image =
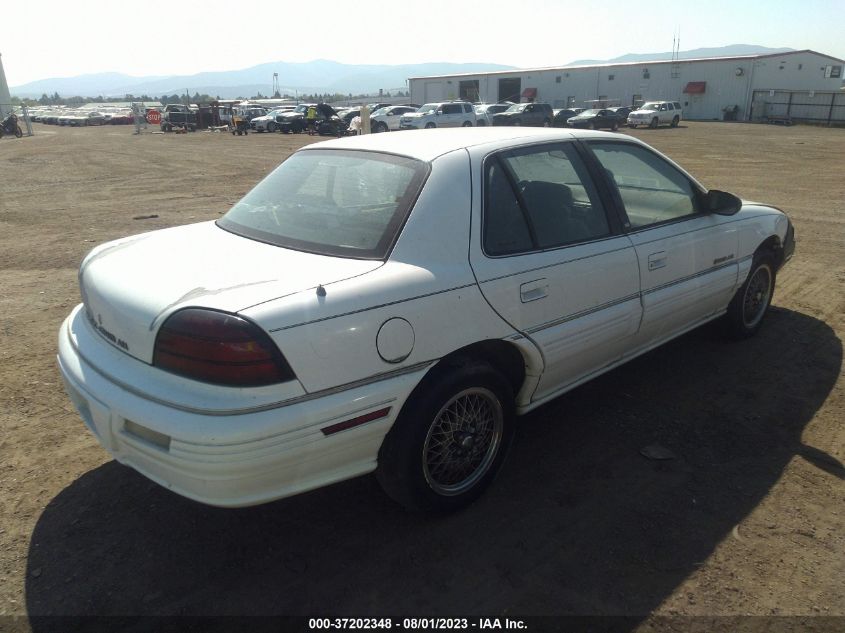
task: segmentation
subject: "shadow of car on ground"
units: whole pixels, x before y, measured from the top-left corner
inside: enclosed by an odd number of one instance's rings
[[[264,506],[234,510],[206,507],[173,494],[113,461],[83,475],[48,503],[34,530],[27,561],[26,604],[33,631],[50,631],[50,616],[157,615],[296,615],[337,614],[374,617],[380,614],[557,615],[609,614],[642,617],[654,610],[762,500],[796,455],[843,479],[843,465],[822,451],[802,444],[802,431],[828,396],[842,370],[842,344],[828,325],[805,314],[774,307],[758,337],[739,343],[724,341],[714,325],[701,328],[583,386],[521,419],[517,438],[501,476],[477,503],[455,515],[432,517],[409,514],[383,496],[373,477],[364,477]],[[649,461],[639,451],[655,443],[672,452],[674,459]]]

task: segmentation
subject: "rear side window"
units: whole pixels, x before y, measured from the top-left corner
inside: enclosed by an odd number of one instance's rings
[[[464,104],[463,105],[463,109],[465,113],[469,113],[472,112],[472,107],[470,104],[466,103]]]
[[[522,149],[497,155],[487,161],[483,241],[484,251],[490,255],[502,255],[554,248],[566,245],[600,238],[611,234],[605,213],[585,166],[571,144],[557,144]]]

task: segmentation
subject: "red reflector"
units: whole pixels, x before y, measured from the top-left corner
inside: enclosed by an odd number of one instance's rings
[[[154,352],[153,364],[162,369],[193,379],[217,384],[242,387],[267,385],[283,382],[294,378],[293,372],[276,346],[266,333],[253,323],[236,315],[210,310],[192,308],[179,311],[168,318],[159,331]]]
[[[321,429],[322,433],[327,436],[348,429],[379,419],[386,417],[392,408],[388,407],[356,417]]]

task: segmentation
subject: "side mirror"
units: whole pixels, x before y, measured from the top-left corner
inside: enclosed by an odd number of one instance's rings
[[[727,192],[716,190],[710,190],[705,196],[705,207],[708,212],[725,216],[730,216],[736,214],[741,209],[742,205],[741,199],[734,195]]]

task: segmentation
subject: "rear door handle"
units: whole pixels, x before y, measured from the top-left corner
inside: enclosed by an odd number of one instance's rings
[[[548,295],[548,282],[546,278],[542,278],[540,279],[527,282],[520,285],[520,297],[522,303],[526,303],[544,298]]]
[[[665,251],[661,251],[659,252],[653,253],[648,256],[648,270],[651,271],[661,268],[665,267],[667,264],[667,256]]]

